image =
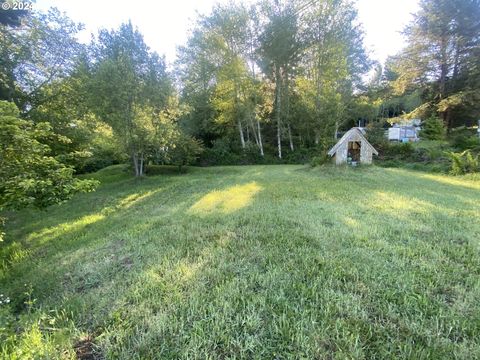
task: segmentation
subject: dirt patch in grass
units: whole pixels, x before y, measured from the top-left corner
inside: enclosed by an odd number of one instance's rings
[[[79,340],[75,343],[74,348],[76,355],[79,360],[100,360],[104,358],[98,346],[94,342],[94,338],[90,335]]]

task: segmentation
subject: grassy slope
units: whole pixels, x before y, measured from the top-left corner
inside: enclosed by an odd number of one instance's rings
[[[9,223],[10,243],[3,247],[0,289],[13,300],[8,309],[22,314],[23,334],[4,344],[4,351],[44,351],[59,357],[74,356],[73,345],[80,339],[93,339],[96,352],[108,358],[276,358],[480,358],[480,248],[480,181],[396,169],[366,168],[353,169],[335,168],[312,169],[284,165],[193,169],[188,175],[158,175],[139,181],[128,178],[120,166],[106,169],[95,175],[104,182],[98,192],[77,196],[74,200],[44,212],[24,211]]]

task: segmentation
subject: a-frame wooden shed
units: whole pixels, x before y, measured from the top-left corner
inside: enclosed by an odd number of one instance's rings
[[[345,133],[342,137],[332,148],[327,154],[335,159],[334,160],[337,165],[343,164],[348,162],[364,164],[371,164],[372,160],[373,154],[378,155],[377,151],[368,141],[360,128],[354,127]]]

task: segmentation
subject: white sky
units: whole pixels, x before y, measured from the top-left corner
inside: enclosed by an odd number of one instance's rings
[[[67,14],[74,21],[83,23],[87,29],[80,35],[80,40],[87,42],[90,38],[90,33],[96,33],[99,28],[116,28],[122,23],[131,19],[132,23],[139,28],[144,37],[147,44],[161,55],[165,54],[168,63],[175,61],[176,46],[184,44],[187,38],[188,30],[192,27],[197,11],[201,13],[208,13],[213,4],[227,2],[228,0],[96,0],[37,0],[34,5],[35,9],[45,10],[52,6],[56,7]],[[365,33],[365,44],[370,53],[372,58],[383,62],[387,56],[395,54],[405,45],[400,32],[409,21],[412,15],[418,8],[418,0],[357,0],[360,21],[363,25]],[[299,0],[300,4],[305,0]]]

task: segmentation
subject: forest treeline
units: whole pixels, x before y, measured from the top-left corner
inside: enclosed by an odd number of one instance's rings
[[[1,12],[0,51],[0,99],[9,103],[1,117],[18,113],[17,127],[47,148],[43,150],[59,164],[79,173],[93,171],[111,164],[130,161],[137,177],[143,175],[147,164],[174,164],[180,167],[197,161],[206,164],[288,161],[304,161],[306,154],[322,154],[332,145],[338,133],[358,124],[381,127],[400,118],[440,119],[446,129],[473,125],[480,116],[480,2],[476,0],[421,0],[419,9],[404,32],[408,44],[400,53],[390,57],[382,64],[371,60],[363,42],[363,32],[353,2],[349,0],[261,0],[253,5],[232,2],[215,6],[209,14],[198,16],[189,33],[188,41],[179,47],[176,62],[167,66],[165,58],[148,48],[140,31],[129,22],[111,30],[104,29],[95,34],[89,44],[78,43],[77,35],[83,27],[53,8],[46,13],[32,12]],[[50,135],[38,136],[37,126],[47,127]],[[5,135],[7,125],[0,125]]]

